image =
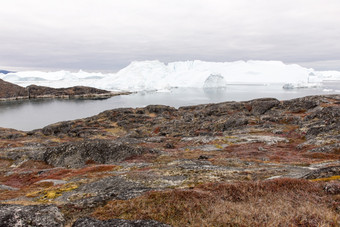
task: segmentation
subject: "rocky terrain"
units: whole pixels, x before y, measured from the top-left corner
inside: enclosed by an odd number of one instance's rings
[[[82,86],[78,86],[67,88],[53,88],[35,85],[31,85],[25,88],[2,80],[0,78],[0,101],[5,101],[25,99],[30,99],[53,98],[76,99],[103,99],[111,97],[116,95],[129,94],[128,92],[112,92],[95,88]]]
[[[283,101],[269,98],[240,102],[232,102],[182,107],[178,109],[167,106],[156,105],[133,109],[129,108],[109,110],[92,117],[56,123],[37,130],[27,132],[0,128],[0,226],[284,226],[340,226],[340,95],[313,96]]]

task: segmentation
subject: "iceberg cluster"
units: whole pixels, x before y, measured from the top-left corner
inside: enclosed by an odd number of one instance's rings
[[[116,73],[95,73],[85,72],[81,70],[78,72],[60,71],[54,72],[26,71],[4,74],[0,74],[1,79],[23,86],[27,86],[31,84],[54,87],[67,87],[79,85],[88,86],[109,90],[125,90],[132,91],[155,90],[167,90],[176,87],[196,87],[200,88],[207,87],[224,87],[230,84],[259,84],[282,83],[291,84],[293,88],[296,85],[309,87],[313,84],[319,83],[326,79],[329,80],[340,80],[340,72],[336,71],[316,71],[293,64],[285,64],[279,61],[247,61],[225,62],[214,62],[194,61],[174,62],[166,64],[156,60],[154,61],[136,61]]]

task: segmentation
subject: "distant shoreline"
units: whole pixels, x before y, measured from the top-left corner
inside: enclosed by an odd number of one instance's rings
[[[131,94],[131,92],[114,92],[95,88],[83,86],[77,86],[66,88],[55,88],[33,85],[26,87],[22,87],[18,85],[4,81],[0,79],[0,101],[14,101],[18,100],[41,99],[106,99],[114,96]]]

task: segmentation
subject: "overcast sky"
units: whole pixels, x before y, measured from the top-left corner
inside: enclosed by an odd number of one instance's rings
[[[98,71],[115,71],[135,60],[159,60],[165,62],[189,60],[222,61],[249,60],[280,60],[286,63],[296,63],[317,69],[333,69],[340,70],[340,0],[2,0],[0,6],[0,69],[12,69],[16,70],[27,69],[56,70],[60,69]]]

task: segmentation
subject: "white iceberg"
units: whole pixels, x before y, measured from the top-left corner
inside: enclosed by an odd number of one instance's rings
[[[216,87],[218,82],[212,82],[213,78],[207,79],[212,75],[220,75],[219,82],[223,83],[219,87],[229,84],[242,83],[256,83],[261,84],[290,82],[293,83],[302,81],[307,84],[309,73],[313,71],[312,69],[307,69],[297,65],[287,65],[278,61],[248,61],[226,62],[222,63],[218,62],[191,61],[181,62],[174,62],[166,64],[159,61],[144,61],[142,62],[132,62],[130,65],[116,73],[97,81],[94,86],[106,89],[113,90],[117,89],[122,90],[130,90],[134,91],[145,90],[155,90],[166,89],[170,87],[196,87],[200,88],[208,86]]]
[[[86,72],[81,70],[77,72],[61,71],[54,72],[26,71],[7,74],[0,74],[0,78],[20,85],[25,86],[32,84],[54,87],[67,87],[79,85],[88,86],[110,90],[149,91],[157,90],[160,91],[167,91],[175,87],[189,87],[204,88],[211,87],[224,87],[231,84],[270,84],[274,83],[289,84],[288,88],[307,87],[314,87],[319,85],[323,80],[340,80],[340,72],[336,71],[317,71],[294,64],[285,64],[280,61],[246,61],[224,62],[206,62],[197,60],[193,61],[173,62],[166,64],[156,60],[154,61],[135,61],[130,64],[116,73],[98,73]]]

